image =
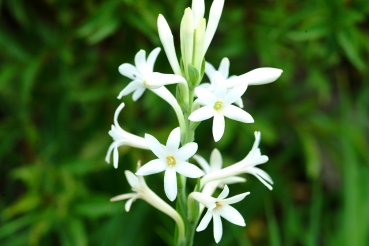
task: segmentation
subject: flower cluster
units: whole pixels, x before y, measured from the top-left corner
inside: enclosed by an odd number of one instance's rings
[[[164,17],[159,15],[157,24],[160,39],[174,74],[154,73],[154,64],[161,50],[158,46],[146,57],[145,50],[139,50],[134,59],[134,64],[124,63],[118,69],[120,73],[132,81],[118,94],[118,100],[132,93],[132,100],[137,101],[147,89],[160,97],[172,107],[177,117],[179,126],[171,131],[165,144],[161,144],[154,136],[147,133],[141,137],[126,131],[118,124],[118,117],[125,105],[121,103],[114,114],[114,122],[108,134],[113,138],[105,159],[109,164],[112,154],[114,168],[118,168],[119,158],[118,148],[124,145],[149,150],[157,157],[138,168],[135,174],[128,170],[124,172],[133,192],[114,197],[110,201],[128,200],[125,206],[127,213],[136,199],[142,199],[169,216],[176,222],[178,232],[174,239],[176,245],[191,245],[193,241],[193,231],[203,231],[213,218],[214,238],[217,243],[221,240],[223,231],[221,217],[236,225],[245,226],[245,222],[241,214],[230,205],[242,200],[251,192],[247,192],[226,199],[229,193],[228,185],[247,181],[239,175],[251,174],[261,181],[267,188],[272,189],[273,181],[267,173],[256,166],[268,162],[268,157],[261,154],[259,147],[261,132],[255,132],[255,142],[247,156],[239,162],[223,167],[222,155],[216,148],[211,153],[209,162],[197,154],[198,144],[194,142],[195,130],[202,121],[213,118],[212,137],[216,143],[221,139],[225,131],[225,117],[244,123],[253,123],[254,119],[244,108],[242,97],[249,85],[259,85],[273,82],[281,75],[282,70],[274,68],[258,68],[238,76],[229,76],[230,61],[224,57],[218,69],[205,60],[205,56],[215,32],[223,10],[224,0],[214,0],[210,9],[208,20],[204,18],[205,9],[204,0],[193,0],[191,8],[185,9],[180,28],[180,43],[181,59],[177,59],[172,32]],[[144,176],[154,174],[164,172],[164,191],[169,201],[178,201],[177,210],[159,197],[145,183]],[[186,178],[197,179],[197,185],[192,193],[186,194]],[[176,84],[178,93],[174,96],[165,86]],[[217,198],[212,197],[218,188],[224,189]],[[205,73],[210,81],[201,83]],[[191,157],[197,162],[200,168],[191,162]],[[207,211],[200,222],[201,215],[206,207]]]

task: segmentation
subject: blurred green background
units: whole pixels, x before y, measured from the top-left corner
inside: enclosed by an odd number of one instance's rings
[[[102,0],[0,0],[0,245],[10,246],[25,245],[159,245],[172,242],[174,222],[139,199],[134,203],[129,214],[124,211],[124,202],[110,203],[109,198],[131,191],[123,172],[127,169],[134,171],[138,158],[145,163],[154,157],[149,151],[120,147],[120,164],[117,170],[103,161],[111,140],[107,132],[113,122],[113,115],[120,102],[116,97],[129,81],[118,73],[117,67],[124,62],[133,63],[135,53],[143,48],[148,52],[161,45],[157,33],[156,20],[159,13],[164,15],[173,31],[178,52],[179,26],[185,7],[192,5],[190,1]],[[270,174],[275,182],[274,191],[269,191],[255,178],[249,175],[247,183],[230,186],[232,196],[249,190],[252,194],[234,206],[244,215],[247,225],[243,228],[224,221],[224,235],[219,245],[331,245],[360,246],[369,245],[369,195],[368,191],[369,169],[368,150],[369,76],[369,4],[367,0],[312,0],[308,1],[288,0],[226,0],[218,30],[205,59],[217,67],[224,56],[231,61],[230,74],[238,75],[259,67],[274,67],[283,69],[283,75],[273,84],[249,87],[244,96],[245,110],[253,116],[256,123],[248,124],[226,121],[226,133],[220,142],[215,144],[211,134],[211,120],[201,123],[196,134],[196,141],[200,144],[198,153],[208,159],[212,149],[216,147],[222,152],[226,165],[241,160],[249,151],[254,140],[253,131],[260,130],[262,134],[261,149],[271,159],[261,167]],[[145,133],[154,134],[162,143],[177,124],[175,115],[166,103],[149,91],[135,104],[129,95],[122,99],[126,104],[119,120],[123,128],[141,136]],[[215,245],[211,224],[206,230],[195,235],[195,245]],[[147,176],[148,185],[163,197],[163,174]],[[163,50],[155,66],[155,71],[172,72]],[[206,18],[212,1],[206,0]],[[193,180],[189,180],[189,187],[193,186]]]

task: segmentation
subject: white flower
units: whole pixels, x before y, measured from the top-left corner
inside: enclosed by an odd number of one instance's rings
[[[144,178],[141,176],[137,176],[130,171],[126,169],[125,174],[128,182],[132,188],[132,191],[134,191],[134,193],[129,193],[116,196],[109,200],[113,202],[117,201],[124,200],[128,199],[125,205],[125,209],[128,213],[129,211],[131,206],[134,201],[139,198],[143,199],[147,199],[148,198],[146,194],[149,188],[148,187],[145,182]]]
[[[203,169],[206,175],[220,170],[222,169],[222,163],[223,163],[221,154],[218,149],[214,149],[211,153],[210,158],[210,166],[209,164],[204,158],[199,155],[194,155],[193,157]],[[217,187],[222,188],[227,184],[231,184],[235,183],[244,182],[247,180],[241,177],[233,176],[232,177],[228,177],[223,179],[215,180],[207,183],[202,190],[202,193],[205,194],[212,195],[214,191],[215,191]]]
[[[223,190],[220,195],[216,198],[197,192],[190,193],[190,198],[195,199],[209,209],[207,211],[196,230],[197,231],[201,231],[205,229],[208,225],[211,219],[213,218],[213,231],[215,242],[218,243],[221,239],[223,231],[222,226],[221,217],[222,217],[232,223],[241,226],[246,226],[245,222],[241,214],[234,208],[230,205],[238,202],[244,199],[251,192],[248,192],[225,199],[229,193],[229,189],[226,184]]]
[[[265,155],[261,155],[261,152],[259,148],[260,139],[261,137],[260,132],[255,132],[255,140],[252,149],[244,159],[232,165],[217,171],[215,171],[205,175],[201,180],[201,187],[204,187],[204,185],[211,181],[223,179],[244,173],[248,173],[253,175],[261,181],[268,189],[272,190],[272,186],[273,182],[270,176],[264,171],[256,166],[264,163],[268,161],[268,157]]]
[[[135,135],[127,132],[122,129],[119,124],[117,119],[118,119],[119,114],[126,104],[122,103],[120,105],[115,112],[114,117],[114,125],[111,126],[111,130],[109,131],[109,135],[113,138],[113,142],[109,147],[105,160],[108,163],[110,163],[110,157],[112,150],[113,152],[113,164],[116,169],[118,166],[118,159],[119,155],[118,151],[118,147],[125,145],[126,145],[137,148],[145,149],[149,149],[149,147],[144,138]]]
[[[198,167],[186,161],[196,153],[198,146],[196,143],[192,142],[186,144],[179,149],[180,141],[180,130],[177,126],[170,134],[167,141],[166,146],[161,145],[159,141],[154,137],[148,134],[145,134],[145,139],[149,147],[158,158],[149,162],[137,171],[135,175],[148,175],[161,172],[165,170],[164,181],[164,190],[169,200],[174,201],[177,195],[177,187],[176,172],[190,178],[198,178],[204,174]]]
[[[224,79],[220,73],[216,71],[214,77],[215,84],[214,85],[214,92],[212,93],[208,90],[204,88],[200,87],[195,88],[196,93],[198,97],[197,103],[204,106],[192,112],[188,119],[192,121],[197,122],[202,121],[214,117],[213,122],[213,128],[212,130],[214,139],[216,142],[220,140],[224,133],[225,124],[224,117],[225,116],[231,119],[246,123],[253,123],[254,121],[251,115],[239,108],[231,104],[235,102],[239,98],[243,95],[247,88],[247,84],[243,83],[240,84],[228,92],[227,91]]]
[[[154,64],[158,55],[160,51],[160,48],[156,48],[151,52],[146,61],[146,53],[144,50],[140,50],[135,57],[135,66],[128,63],[121,64],[118,69],[121,74],[133,80],[122,90],[118,96],[118,99],[133,92],[132,98],[135,102],[142,95],[147,88],[151,89],[155,89],[159,88],[164,85],[178,83],[186,83],[185,79],[181,76],[170,74],[165,74],[154,72],[153,71]]]
[[[236,75],[229,76],[229,69],[230,63],[228,58],[223,58],[218,69],[216,70],[213,65],[206,61],[205,72],[209,79],[211,83],[204,83],[199,85],[206,88],[210,91],[214,91],[214,76],[216,71],[220,73],[225,81],[227,89],[231,89],[241,83],[246,83],[249,85],[259,85],[273,82],[281,76],[282,70],[280,69],[264,67],[266,68],[258,68],[239,76],[234,76]],[[239,107],[243,108],[243,102],[241,98],[238,98],[235,102]]]
[[[110,199],[113,202],[128,199],[125,205],[125,209],[128,213],[133,202],[137,199],[143,199],[151,205],[169,216],[173,218],[177,225],[179,230],[179,237],[184,239],[184,224],[182,219],[178,212],[165,202],[158,196],[147,186],[145,181],[142,176],[137,176],[130,171],[126,169],[125,174],[128,182],[132,188],[133,193],[130,193],[119,195]],[[138,167],[140,166],[140,162],[138,162]]]

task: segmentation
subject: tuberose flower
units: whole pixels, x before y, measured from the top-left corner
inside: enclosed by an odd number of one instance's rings
[[[208,90],[204,88],[200,87],[195,88],[196,93],[198,97],[197,103],[204,106],[192,112],[188,119],[192,121],[197,122],[202,121],[214,117],[213,122],[213,126],[212,131],[215,142],[220,140],[224,133],[225,125],[224,116],[225,116],[231,119],[246,123],[253,123],[254,121],[251,115],[238,107],[232,105],[235,101],[243,95],[247,88],[247,83],[242,83],[227,92],[227,90],[223,76],[218,72],[216,70],[214,77],[214,91],[213,93]]]
[[[224,179],[230,177],[244,173],[248,173],[253,175],[261,181],[268,189],[272,190],[272,186],[273,182],[270,176],[263,170],[257,167],[256,166],[264,163],[268,161],[268,157],[265,155],[261,155],[261,152],[259,148],[259,145],[261,137],[260,132],[255,132],[255,140],[252,149],[244,159],[232,165],[217,171],[215,171],[205,175],[201,180],[201,187],[204,187],[204,185],[211,181]]]
[[[154,72],[153,71],[154,64],[159,53],[161,49],[158,47],[151,52],[146,61],[146,53],[144,50],[140,50],[135,57],[135,67],[131,64],[127,63],[120,65],[118,69],[121,74],[133,80],[122,90],[118,96],[118,99],[133,92],[132,98],[135,102],[143,94],[146,89],[155,89],[159,88],[164,85],[178,83],[186,83],[185,79],[182,76],[170,74],[165,74]]]
[[[237,76],[233,75],[229,77],[229,69],[230,63],[228,58],[223,58],[219,66],[218,70],[215,69],[213,65],[206,61],[205,72],[209,79],[211,83],[203,83],[199,86],[206,88],[211,91],[215,90],[214,89],[215,72],[218,71],[222,76],[225,81],[226,86],[228,90],[233,88],[241,83],[246,83],[249,85],[259,85],[273,82],[280,77],[282,71],[281,69],[264,67],[255,69],[244,74]],[[243,102],[241,97],[234,102],[240,107],[243,108]]]
[[[118,168],[118,157],[119,159],[118,147],[125,145],[137,148],[145,149],[149,149],[149,147],[144,138],[138,136],[133,134],[129,133],[122,129],[117,120],[120,113],[123,108],[124,108],[125,104],[123,103],[122,102],[115,112],[114,117],[114,125],[111,126],[111,130],[109,131],[109,135],[113,138],[113,142],[109,147],[105,160],[108,163],[110,163],[110,156],[113,150],[113,164],[115,168]]]
[[[143,177],[141,176],[137,176],[130,171],[126,169],[125,174],[128,182],[132,188],[133,193],[129,193],[116,196],[109,200],[113,202],[128,199],[125,205],[125,209],[128,213],[133,202],[137,199],[142,199],[157,209],[161,211],[171,217],[176,223],[178,227],[179,231],[179,237],[184,239],[184,225],[183,221],[181,217],[176,210],[175,210],[158,196],[148,187]],[[138,162],[138,167],[140,166],[140,162]]]
[[[241,214],[234,208],[230,205],[238,202],[244,199],[251,192],[248,192],[225,199],[229,193],[229,189],[227,185],[225,185],[223,190],[218,198],[214,198],[208,195],[202,193],[196,192],[191,193],[189,199],[195,199],[206,207],[209,208],[208,209],[205,215],[202,219],[196,230],[197,231],[201,231],[205,229],[208,225],[211,219],[213,219],[213,231],[215,242],[218,243],[221,239],[223,231],[222,226],[221,217],[222,217],[232,223],[241,226],[247,226]]]
[[[145,140],[152,151],[158,158],[151,161],[139,169],[136,173],[136,175],[148,175],[161,172],[165,170],[164,181],[164,190],[169,200],[174,201],[177,195],[177,183],[176,174],[177,172],[182,175],[191,178],[197,178],[205,174],[198,167],[186,161],[196,153],[198,146],[195,142],[190,142],[179,148],[180,142],[180,128],[176,127],[170,134],[165,147],[154,137],[148,134],[145,134]]]

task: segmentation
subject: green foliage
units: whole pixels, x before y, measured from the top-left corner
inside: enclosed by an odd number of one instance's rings
[[[170,242],[174,223],[141,201],[136,202],[129,213],[125,212],[123,203],[109,203],[110,197],[130,191],[124,176],[124,169],[133,170],[138,158],[144,163],[153,157],[147,152],[120,147],[120,163],[118,171],[103,161],[111,140],[107,133],[112,123],[114,111],[120,102],[115,98],[129,81],[118,73],[117,67],[124,62],[133,63],[134,55],[140,48],[149,51],[160,45],[155,21],[160,12],[165,16],[174,33],[175,41],[179,40],[179,25],[185,7],[190,5],[190,1],[106,0],[63,1],[59,0],[1,0],[0,5],[0,140],[0,245],[159,245]],[[237,161],[247,155],[253,140],[253,131],[260,130],[262,134],[261,149],[270,159],[264,167],[276,183],[271,193],[251,176],[245,185],[233,185],[232,193],[251,191],[251,195],[237,208],[245,217],[248,226],[240,228],[224,223],[224,235],[219,245],[366,245],[369,240],[369,222],[367,215],[369,204],[366,183],[369,172],[368,144],[369,84],[369,6],[366,0],[350,1],[327,0],[321,1],[251,1],[227,0],[216,35],[205,58],[217,67],[223,57],[227,56],[231,61],[230,74],[238,75],[258,67],[274,67],[283,69],[283,74],[278,81],[269,85],[249,87],[244,97],[245,108],[255,119],[254,125],[227,121],[225,134],[220,142],[215,144],[211,137],[211,121],[199,125],[196,138],[206,159],[215,146],[224,154],[225,164]],[[120,121],[124,128],[142,136],[147,131],[162,141],[176,124],[176,117],[159,98],[146,92],[139,103],[134,104],[129,96],[122,99],[126,103]],[[195,235],[195,244],[215,245],[210,228]],[[161,175],[147,178],[148,184],[159,194],[163,194]],[[171,72],[163,50],[156,64],[155,71]],[[205,0],[208,12],[211,3]],[[147,121],[139,120],[144,116]]]

